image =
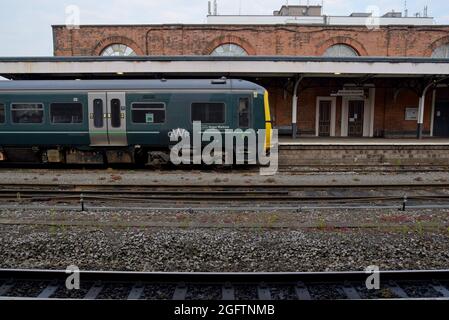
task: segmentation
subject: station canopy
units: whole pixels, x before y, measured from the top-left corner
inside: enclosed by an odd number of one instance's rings
[[[389,78],[393,77],[444,78],[449,77],[449,59],[401,57],[308,57],[286,56],[252,56],[232,57],[210,56],[144,56],[122,57],[76,57],[0,57],[0,76],[13,80],[64,79],[69,79],[136,78],[190,78],[213,77],[269,78],[278,77],[287,78],[300,76],[309,77],[350,77]]]

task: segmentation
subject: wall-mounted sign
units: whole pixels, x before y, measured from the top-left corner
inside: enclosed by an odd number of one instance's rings
[[[405,111],[405,120],[417,120],[418,118],[418,108],[416,107],[407,107]]]
[[[362,89],[341,89],[343,90],[339,90],[335,93],[331,94],[331,96],[349,96],[364,97],[365,95],[365,91]]]

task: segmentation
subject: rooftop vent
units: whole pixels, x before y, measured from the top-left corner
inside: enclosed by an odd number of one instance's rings
[[[322,6],[318,5],[314,6],[300,5],[289,6],[283,5],[279,11],[274,11],[273,14],[275,16],[321,16],[322,14]]]
[[[388,12],[382,16],[385,18],[400,18],[402,17],[402,13],[400,12],[390,11],[392,12]]]
[[[372,13],[356,12],[355,13],[351,13],[350,16],[351,17],[371,17],[372,15]]]

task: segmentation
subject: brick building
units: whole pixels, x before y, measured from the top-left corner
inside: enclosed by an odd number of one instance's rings
[[[210,15],[206,24],[188,25],[85,25],[77,29],[70,29],[65,26],[53,26],[55,56],[232,56],[327,57],[355,59],[359,57],[419,57],[440,60],[449,58],[449,26],[435,25],[434,20],[428,17],[403,17],[401,13],[391,12],[381,17],[374,17],[365,13],[354,13],[347,17],[323,16],[319,6],[285,6],[271,16],[228,16]],[[247,77],[266,86],[270,94],[270,100],[275,126],[286,132],[293,132],[302,136],[345,136],[390,137],[414,136],[420,126],[424,136],[449,136],[449,91],[444,77],[435,78],[430,74],[419,78],[407,77],[378,77],[368,74],[356,77],[343,74],[334,73],[316,77],[309,77],[299,74],[294,77]],[[425,96],[420,107],[420,96]]]

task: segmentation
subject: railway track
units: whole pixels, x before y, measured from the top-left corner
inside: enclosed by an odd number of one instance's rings
[[[154,186],[120,185],[60,185],[42,184],[38,185],[24,184],[0,184],[0,203],[7,203],[16,202],[20,203],[57,201],[72,202],[106,202],[163,203],[222,202],[239,202],[300,203],[320,202],[331,203],[354,203],[391,202],[424,203],[428,202],[444,204],[449,204],[449,184],[444,183],[430,184],[418,184],[372,185],[289,185],[267,184],[254,186],[232,185],[187,185],[183,186],[175,185]]]
[[[390,164],[382,163],[380,164],[355,164],[351,165],[327,164],[305,164],[291,165],[279,164],[278,172],[285,174],[298,174],[322,172],[346,172],[369,173],[383,172],[400,173],[433,172],[448,172],[449,166],[443,165],[396,164]],[[157,167],[156,169],[165,172],[172,172],[190,170],[203,170],[207,172],[229,173],[230,172],[244,172],[242,173],[252,172],[257,173],[260,169],[258,166],[248,165],[235,166],[231,168],[222,168],[219,166],[209,167],[211,166],[201,166],[181,165],[177,166],[169,165]],[[66,165],[22,163],[0,163],[0,168],[7,169],[28,169],[51,170],[90,169],[105,170],[112,165]],[[116,169],[131,170],[137,169],[146,172],[155,169],[143,166],[131,165],[113,165],[112,167]]]
[[[98,299],[194,300],[322,300],[345,299],[449,299],[449,270],[431,271],[379,271],[379,289],[367,289],[366,282],[370,274],[363,272],[294,273],[152,273],[79,271],[79,289],[67,290],[66,281],[69,276],[65,271],[43,270],[12,270],[0,269],[0,299]]]

